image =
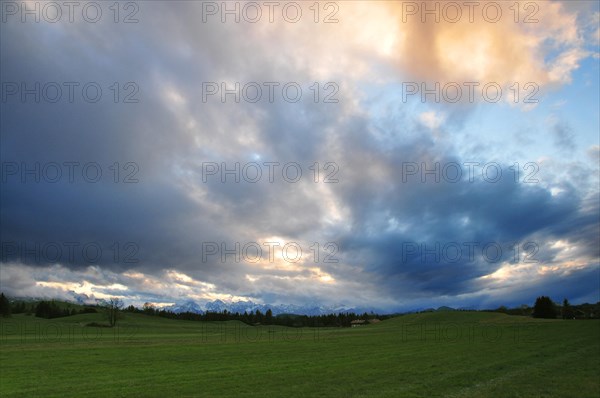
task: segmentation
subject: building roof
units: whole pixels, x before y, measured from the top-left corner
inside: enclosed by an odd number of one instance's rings
[[[351,321],[351,324],[363,324],[367,321],[360,319],[359,320],[355,320]]]

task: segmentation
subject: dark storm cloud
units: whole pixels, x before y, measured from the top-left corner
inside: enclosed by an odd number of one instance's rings
[[[378,207],[375,211],[385,213],[388,218],[395,217],[398,221],[407,225],[406,230],[401,232],[378,233],[369,237],[368,231],[385,231],[388,227],[388,219],[379,220],[379,225],[372,225],[377,215],[366,213],[357,223],[348,240],[343,242],[342,247],[352,250],[367,250],[378,266],[378,271],[389,275],[402,274],[409,278],[426,275],[424,281],[445,290],[453,290],[456,282],[487,274],[499,265],[492,262],[483,268],[479,258],[484,244],[497,243],[502,246],[505,253],[502,260],[511,256],[506,246],[513,242],[522,242],[537,231],[543,231],[564,219],[576,217],[578,204],[565,196],[557,198],[540,188],[523,188],[511,182],[492,184],[463,182],[459,184],[448,184],[441,190],[437,184],[397,184],[395,195],[401,196],[399,190],[412,191],[415,200],[394,203],[394,196],[380,202],[392,204],[387,208]],[[407,255],[416,251],[413,244],[422,245],[428,250],[454,243],[462,248],[460,255],[450,254],[437,261],[434,256],[420,255],[426,249],[418,248],[417,254]],[[477,244],[475,258],[471,259],[466,244]],[[454,258],[460,256],[464,262],[451,263],[443,258]],[[578,234],[577,229],[562,230],[563,234]],[[454,278],[444,278],[445,273],[454,274],[456,269],[460,270]],[[593,220],[587,219],[587,226],[593,225]],[[439,278],[442,285],[435,285]],[[464,225],[462,219],[470,220]],[[490,254],[490,258],[495,258],[496,254]]]
[[[36,82],[96,82],[104,89],[102,101],[90,104],[77,97],[74,103],[36,103],[30,98],[23,103],[16,96],[3,105],[2,160],[21,169],[52,163],[79,162],[74,183],[68,181],[63,167],[63,178],[57,183],[31,181],[36,178],[26,174],[27,183],[20,182],[21,171],[8,176],[2,191],[4,261],[16,260],[42,265],[53,262],[54,256],[27,252],[37,244],[73,244],[98,243],[105,253],[96,263],[115,269],[140,268],[147,272],[172,266],[190,269],[209,279],[203,272],[223,273],[224,266],[198,263],[202,241],[251,241],[260,236],[310,233],[322,212],[307,190],[308,174],[297,184],[286,183],[279,177],[275,184],[222,184],[218,177],[202,183],[202,162],[227,162],[228,166],[249,161],[253,153],[260,151],[265,162],[299,162],[306,174],[312,162],[319,161],[318,139],[324,133],[314,126],[324,127],[335,117],[324,111],[305,122],[303,115],[321,111],[307,100],[294,104],[223,104],[217,99],[211,103],[202,103],[201,81],[215,81],[231,75],[238,81],[297,81],[306,86],[309,77],[274,66],[270,67],[254,55],[258,45],[264,51],[265,44],[258,41],[249,47],[238,40],[242,32],[238,26],[193,24],[192,15],[174,7],[161,5],[145,13],[146,22],[129,26],[126,35],[120,37],[110,24],[90,27],[85,25],[58,26],[54,35],[46,36],[46,29],[16,24],[6,26],[3,34],[20,40],[7,40],[2,61],[3,81],[32,84]],[[113,103],[110,86],[114,81],[136,83],[138,104]],[[260,120],[255,137],[258,147],[253,148],[238,140],[243,128],[254,119]],[[99,164],[103,174],[100,182],[90,184],[77,174],[88,163]],[[136,245],[131,258],[113,261],[113,243]],[[115,161],[119,163],[121,180],[134,171],[135,183],[113,182]],[[91,263],[76,249],[74,260],[65,262],[71,267],[86,266]],[[170,104],[169,90],[175,90],[187,99],[184,105]],[[189,188],[202,190],[206,195],[200,203],[190,196]],[[191,134],[184,119],[194,117],[197,126]],[[153,23],[170,32],[167,38],[158,30],[147,29]],[[182,24],[181,15],[190,20]]]
[[[552,262],[557,254],[546,247],[549,240],[565,239],[584,248],[581,254],[589,258],[598,258],[598,209],[597,203],[590,206],[573,186],[565,185],[562,193],[553,195],[540,184],[515,184],[507,164],[498,164],[504,173],[499,182],[489,182],[475,172],[473,182],[468,182],[468,168],[463,168],[463,179],[459,182],[451,182],[442,176],[437,183],[434,175],[404,175],[402,166],[411,163],[422,169],[424,164],[431,170],[437,162],[440,169],[449,163],[460,164],[475,160],[451,157],[431,141],[423,139],[385,151],[377,150],[365,127],[361,135],[357,134],[344,141],[346,146],[341,152],[351,153],[355,163],[349,161],[341,166],[351,177],[339,185],[345,200],[352,207],[352,229],[342,237],[340,246],[346,255],[369,271],[381,276],[380,284],[387,286],[392,295],[407,286],[434,295],[453,295],[477,290],[474,280],[497,270],[505,261],[515,262],[516,253],[513,246],[516,241],[520,251],[516,262],[522,261],[525,254],[531,254],[537,247],[536,259],[550,255],[545,259]],[[498,245],[502,250],[501,256],[490,246],[489,252],[483,253],[486,245]],[[461,247],[461,252],[457,253],[455,247]]]

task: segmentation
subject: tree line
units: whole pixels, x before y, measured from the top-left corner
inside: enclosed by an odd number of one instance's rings
[[[85,313],[93,313],[98,312],[95,306],[73,306],[65,305],[65,303],[52,300],[47,301],[45,300],[34,302],[16,301],[11,304],[7,297],[2,293],[0,293],[0,315],[7,318],[13,314],[26,314],[31,315],[33,314],[37,317],[51,319]]]
[[[539,296],[532,307],[525,305],[515,308],[509,309],[503,306],[491,311],[504,313],[510,315],[517,315],[528,316],[536,318],[551,319],[561,318],[564,319],[596,319],[600,318],[600,302],[593,304],[586,303],[577,305],[571,305],[567,298],[563,299],[562,304],[555,303],[549,296]]]
[[[249,325],[276,325],[292,327],[350,327],[353,320],[368,320],[377,319],[381,320],[388,319],[391,315],[383,315],[371,313],[367,313],[359,314],[352,312],[322,315],[309,315],[281,314],[274,316],[271,309],[267,309],[264,314],[259,310],[241,313],[224,310],[221,312],[214,312],[208,311],[202,314],[190,312],[175,313],[164,309],[158,309],[151,305],[147,304],[141,309],[132,306],[126,307],[124,311],[135,313],[142,313],[147,315],[158,316],[171,319],[177,319],[197,321],[240,321]]]

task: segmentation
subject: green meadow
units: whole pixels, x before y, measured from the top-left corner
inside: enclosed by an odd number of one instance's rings
[[[0,397],[503,397],[600,397],[600,320],[546,320],[484,312],[435,312],[400,316],[374,324],[349,328],[289,328],[277,326],[248,326],[239,322],[200,322],[173,320],[125,312],[115,328],[84,326],[92,322],[105,323],[102,314],[83,314],[48,320],[19,314],[1,320],[0,367]]]

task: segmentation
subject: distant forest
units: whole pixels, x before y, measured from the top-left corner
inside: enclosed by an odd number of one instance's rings
[[[392,317],[392,315],[382,315],[370,313],[357,314],[353,312],[323,315],[314,315],[280,314],[273,316],[272,312],[269,308],[264,314],[258,310],[254,312],[235,313],[225,310],[221,312],[207,312],[200,314],[188,312],[176,313],[164,310],[160,310],[150,306],[145,306],[142,310],[132,306],[124,308],[124,311],[140,313],[174,319],[201,321],[228,321],[235,320],[243,322],[249,325],[277,325],[293,327],[350,327],[353,321],[377,322],[377,320],[383,320]]]

